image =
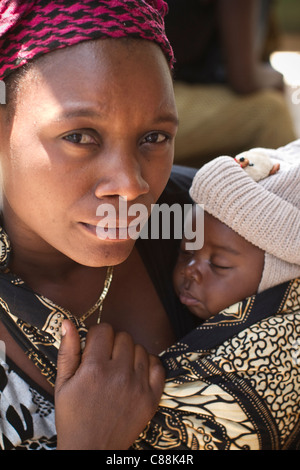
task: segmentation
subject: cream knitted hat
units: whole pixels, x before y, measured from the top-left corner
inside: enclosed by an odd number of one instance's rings
[[[276,173],[271,175],[265,174],[257,182],[232,157],[224,156],[218,157],[202,167],[195,176],[190,192],[191,197],[196,203],[203,204],[206,211],[228,226],[248,241],[265,251],[265,263],[262,277],[258,291],[260,292],[273,286],[300,276],[300,139],[290,144],[277,150],[256,148],[235,158],[242,157],[255,160],[255,155],[265,156],[266,161],[271,159],[272,164],[280,164],[280,170]]]

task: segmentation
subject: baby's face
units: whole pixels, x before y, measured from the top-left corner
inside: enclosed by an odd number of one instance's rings
[[[250,243],[224,224],[209,214],[205,213],[204,218],[204,244],[201,250],[186,250],[187,239],[182,240],[180,251],[173,275],[174,288],[182,304],[186,305],[190,311],[203,320],[210,318],[231,305],[256,293],[261,279],[264,263],[264,252]]]

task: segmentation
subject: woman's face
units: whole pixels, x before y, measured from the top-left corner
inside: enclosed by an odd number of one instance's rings
[[[124,237],[128,224],[133,224],[133,217],[119,216],[119,201],[126,198],[128,210],[133,204],[143,204],[150,214],[151,205],[157,201],[169,178],[173,158],[174,140],[177,129],[177,115],[173,92],[172,80],[167,63],[159,47],[147,41],[135,40],[128,41],[107,39],[85,43],[55,52],[37,61],[21,80],[16,103],[15,113],[9,128],[5,128],[5,118],[2,119],[1,152],[4,193],[4,211],[7,226],[29,250],[47,253],[60,253],[83,265],[98,266],[117,264],[126,259],[133,247],[135,241],[128,237]],[[105,240],[98,237],[96,227],[100,219],[97,213],[105,203],[116,210],[117,219],[109,221],[115,237]],[[122,238],[117,236],[122,230]]]

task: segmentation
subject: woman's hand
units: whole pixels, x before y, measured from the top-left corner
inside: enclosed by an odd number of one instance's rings
[[[70,321],[64,321],[65,332],[59,352],[55,397],[56,424],[58,440],[58,449],[94,449],[119,450],[128,449],[155,413],[164,387],[164,370],[158,358],[148,354],[142,346],[134,344],[130,336],[126,333],[114,333],[112,327],[107,324],[102,324],[91,328],[88,333],[85,349],[81,356],[79,336],[75,327]]]

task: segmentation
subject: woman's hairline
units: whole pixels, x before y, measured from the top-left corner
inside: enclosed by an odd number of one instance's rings
[[[34,69],[35,65],[43,60],[47,60],[54,53],[63,49],[58,49],[33,59],[24,65],[12,72],[7,77],[3,79],[6,87],[6,118],[8,124],[14,116],[18,93],[20,88],[22,80]],[[115,38],[105,38],[105,40],[118,41],[122,42],[126,44],[126,42],[129,48],[136,41],[144,41],[155,43],[142,38],[126,37],[114,39]],[[174,77],[171,69],[168,63],[168,66],[170,71],[170,75],[173,80]],[[168,62],[166,57],[163,51],[158,44],[157,44],[165,58],[166,62]],[[102,39],[97,39],[95,40],[90,40],[87,42],[94,43]]]

